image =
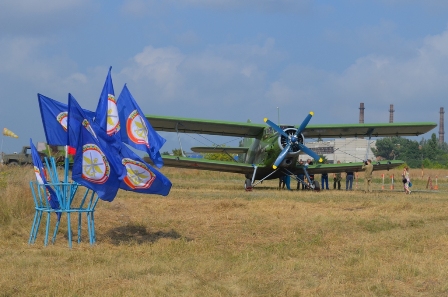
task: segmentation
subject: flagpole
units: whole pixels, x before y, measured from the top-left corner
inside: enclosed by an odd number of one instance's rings
[[[69,166],[67,165],[69,165],[68,154],[68,145],[65,145],[65,155],[64,172],[64,183],[67,183],[68,181],[68,170]]]

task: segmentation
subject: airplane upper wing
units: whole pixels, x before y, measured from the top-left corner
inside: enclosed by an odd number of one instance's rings
[[[370,135],[375,137],[384,136],[417,136],[426,133],[434,128],[438,125],[433,122],[407,122],[405,123],[385,123],[335,124],[315,125],[309,124],[303,132],[304,136],[310,138],[327,138],[350,137],[367,137]],[[160,131],[205,134],[240,137],[257,138],[261,138],[265,128],[269,128],[264,124],[260,124],[209,120],[174,117],[170,117],[151,115],[145,115],[155,130]]]
[[[260,124],[245,123],[221,121],[186,118],[173,117],[169,117],[150,115],[145,115],[153,128],[158,131],[206,134],[228,136],[232,136],[254,138],[261,137],[266,125]]]
[[[305,137],[316,138],[360,137],[367,137],[370,135],[375,137],[392,136],[417,136],[428,132],[437,126],[437,124],[432,122],[404,122],[400,123],[390,123],[348,124],[314,125],[308,125],[303,133]]]

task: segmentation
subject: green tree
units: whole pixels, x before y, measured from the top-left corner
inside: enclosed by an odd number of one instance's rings
[[[377,140],[376,143],[376,148],[371,148],[372,151],[376,157],[382,157],[389,160],[398,159],[401,151],[401,145],[403,138],[399,137],[385,137],[385,138]]]
[[[380,156],[387,159],[397,159],[405,161],[407,165],[413,168],[419,167],[423,165],[426,168],[448,168],[448,145],[445,143],[440,144],[434,132],[428,140],[423,139],[419,142],[400,137],[387,137],[376,141],[376,148],[372,148],[372,152],[377,156]]]
[[[182,151],[181,149],[173,149],[172,152],[173,155],[176,156],[182,157],[183,156]],[[185,151],[183,152],[184,154],[185,156]]]
[[[420,167],[422,162],[421,157],[421,151],[419,148],[419,144],[417,141],[404,138],[400,137],[385,137],[387,138],[380,139],[376,141],[376,148],[372,148],[372,152],[374,153],[376,157],[380,156],[386,159],[391,160],[402,160],[406,162],[411,168]]]
[[[439,149],[438,140],[435,133],[432,133],[431,137],[429,140],[425,141],[421,144],[422,146],[423,156],[424,154],[425,159],[430,159],[428,160],[434,161],[438,159],[438,158],[442,153],[441,149]]]
[[[236,154],[233,154],[217,152],[218,153],[208,153],[204,154],[204,159],[212,160],[227,161],[231,161],[235,159]],[[219,146],[219,148],[225,148],[225,145],[221,145],[223,146]]]

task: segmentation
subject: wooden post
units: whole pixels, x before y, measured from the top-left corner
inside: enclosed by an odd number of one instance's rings
[[[382,174],[382,187],[381,187],[383,191],[384,189],[384,174]]]
[[[426,187],[427,190],[428,188],[428,186],[430,190],[433,190],[433,187],[431,178],[429,175]]]

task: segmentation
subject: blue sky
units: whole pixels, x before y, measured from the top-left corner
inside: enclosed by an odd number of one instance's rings
[[[345,0],[336,1],[310,0],[217,0],[113,1],[69,0],[63,1],[5,0],[0,2],[0,86],[1,93],[0,128],[6,127],[19,135],[19,139],[3,137],[3,152],[16,151],[32,137],[35,142],[45,140],[37,102],[37,92],[66,103],[69,91],[85,109],[95,110],[109,66],[113,67],[112,76],[117,97],[125,82],[145,113],[152,114],[245,122],[263,123],[264,116],[277,121],[279,107],[281,123],[299,124],[310,111],[315,111],[312,124],[343,123],[357,123],[359,119],[359,103],[365,102],[365,123],[388,122],[390,103],[395,107],[394,121],[439,121],[439,108],[444,107],[448,93],[448,2],[440,0],[387,0],[367,1]],[[179,147],[176,135],[164,134],[168,141],[162,151]],[[194,145],[211,144],[194,142],[191,137],[183,137],[184,150]],[[431,132],[438,133],[438,127]]]

